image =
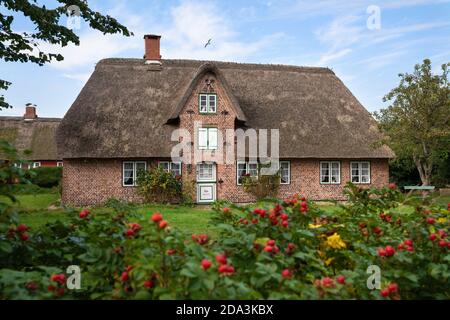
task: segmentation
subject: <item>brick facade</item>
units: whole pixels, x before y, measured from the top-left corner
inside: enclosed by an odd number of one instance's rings
[[[64,203],[78,206],[100,204],[111,198],[137,202],[141,200],[137,194],[135,187],[122,187],[122,163],[124,159],[64,159],[63,186],[62,199]],[[213,74],[205,74],[199,81],[187,101],[180,114],[180,128],[186,129],[194,137],[194,122],[202,121],[202,126],[212,126],[217,127],[219,132],[223,132],[227,129],[235,129],[235,123],[236,113],[226,91]],[[320,159],[282,159],[291,161],[291,183],[287,185],[280,185],[279,197],[284,198],[297,193],[314,200],[329,199],[335,199],[344,200],[342,192],[345,185],[350,178],[350,160],[330,159],[331,160],[340,160],[341,168],[341,183],[336,185],[326,185],[320,184]],[[217,199],[225,199],[235,202],[250,202],[254,200],[250,195],[244,192],[243,187],[237,185],[236,176],[236,163],[223,165],[221,161],[217,161],[216,174],[217,182],[216,189]],[[386,185],[389,180],[388,159],[371,159],[370,163],[371,171],[371,183],[360,186],[373,186],[380,187]],[[217,112],[213,114],[199,114],[199,94],[204,92],[215,93],[217,97]],[[183,163],[182,170],[183,183],[196,182],[196,166]],[[203,160],[215,160],[214,155],[221,154],[224,148],[224,144],[219,138],[218,149],[214,154],[205,151]],[[158,159],[141,159],[151,163],[155,163]],[[206,84],[212,82],[212,87]],[[191,162],[196,163],[192,157]]]

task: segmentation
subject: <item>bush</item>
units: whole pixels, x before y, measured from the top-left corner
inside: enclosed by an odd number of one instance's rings
[[[30,181],[32,183],[38,186],[45,188],[49,188],[58,186],[62,178],[62,167],[39,167],[26,171],[26,176]]]
[[[123,205],[113,201],[109,204],[115,209],[115,214],[93,213],[83,210],[79,215],[68,211],[72,218],[68,223],[55,222],[35,230],[27,230],[26,226],[12,224],[2,238],[0,249],[0,299],[59,298],[124,299],[394,299],[446,299],[450,298],[449,235],[450,205],[446,208],[428,204],[427,200],[407,200],[396,188],[362,189],[350,184],[345,189],[350,202],[341,206],[338,214],[322,211],[320,207],[300,196],[279,200],[260,208],[240,207],[223,202],[215,202],[213,223],[220,232],[216,239],[211,239],[206,235],[194,235],[189,239],[165,221],[162,214],[155,212],[149,220],[141,214],[123,214]],[[83,272],[81,290],[55,291],[58,282],[49,274],[61,272],[59,267],[78,264]],[[367,268],[374,265],[381,269],[380,289],[369,289]]]
[[[253,177],[248,174],[244,175],[243,180],[243,185],[244,191],[253,195],[258,201],[271,198],[275,198],[278,193],[280,182],[280,177],[278,173],[273,175],[260,175],[261,170],[264,166],[258,164],[258,177]]]
[[[144,201],[152,203],[158,203],[181,202],[183,193],[182,188],[181,177],[176,177],[171,173],[164,170],[160,167],[154,167],[147,171],[143,170],[138,173],[137,184],[138,182],[138,192],[144,199]]]

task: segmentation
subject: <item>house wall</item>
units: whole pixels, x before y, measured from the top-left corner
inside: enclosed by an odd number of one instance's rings
[[[78,206],[101,204],[113,197],[121,200],[137,202],[143,200],[137,195],[135,187],[122,187],[122,159],[65,159],[63,174],[62,202],[66,204]],[[336,185],[320,185],[320,159],[291,159],[291,185],[280,185],[279,198],[285,198],[294,194],[300,194],[312,200],[320,200],[329,199],[346,200],[342,192],[345,185],[350,178],[350,160],[341,160],[341,183]],[[217,179],[222,179],[223,183],[217,185],[218,199],[225,199],[235,202],[250,202],[255,200],[243,191],[243,186],[236,186],[236,172],[235,165],[218,166]],[[360,184],[361,187],[379,187],[386,186],[389,181],[389,169],[387,159],[371,159],[371,184]],[[184,182],[194,173],[188,174],[184,164],[182,173]],[[148,166],[156,160],[148,160]]]

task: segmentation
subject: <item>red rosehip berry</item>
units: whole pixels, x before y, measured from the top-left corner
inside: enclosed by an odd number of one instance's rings
[[[21,224],[17,227],[17,231],[20,233],[22,233],[28,230],[29,229],[27,225],[23,224]]]
[[[52,285],[48,285],[47,289],[49,290],[47,291],[54,291],[56,288],[56,286]]]
[[[129,278],[128,272],[124,271],[125,272],[122,272],[121,276],[121,280],[122,282],[126,282]]]
[[[58,288],[56,293],[58,297],[59,296],[63,296],[65,292],[65,289],[61,287],[62,288]]]
[[[176,253],[176,250],[174,249],[168,249],[166,252],[166,254],[170,256]]]
[[[88,217],[90,213],[89,210],[85,209],[83,210],[79,213],[79,218],[83,219]]]
[[[398,285],[395,283],[391,283],[388,285],[388,289],[391,294],[394,293],[396,293],[398,290]]]
[[[29,235],[27,233],[24,233],[20,234],[20,237],[22,241],[28,241],[29,239]]]
[[[413,246],[413,241],[409,239],[408,239],[404,241],[404,244],[408,246]]]
[[[293,243],[288,243],[288,249],[292,250],[295,249],[295,244]]]
[[[388,288],[385,288],[381,290],[380,293],[382,297],[388,297],[390,294],[390,292]]]
[[[288,220],[288,215],[286,213],[282,213],[280,216],[281,219],[284,220]]]
[[[224,208],[223,208],[222,212],[226,214],[230,212],[230,208],[226,207]]]
[[[447,247],[447,242],[445,240],[441,239],[438,243],[439,247],[443,248]]]
[[[159,228],[161,229],[165,229],[167,227],[168,223],[167,221],[163,220],[159,223]]]
[[[397,185],[394,183],[390,183],[388,186],[389,189],[392,190],[396,190],[397,189]]]
[[[268,240],[266,244],[268,246],[275,246],[275,242],[276,244],[275,240],[271,240],[273,239],[269,240]]]
[[[207,259],[203,259],[201,262],[201,267],[205,270],[209,269],[211,267],[212,263],[212,262]]]
[[[283,227],[288,228],[289,224],[288,221],[284,220],[283,220],[281,224],[282,224]]]
[[[435,235],[437,234],[433,233],[428,236],[430,237],[428,237],[430,241],[435,241],[437,236]]]
[[[373,232],[376,234],[378,234],[378,235],[382,233],[382,229],[379,227],[377,226],[373,228]]]
[[[288,270],[290,269],[284,269],[281,274],[284,279],[288,279],[292,277],[292,275],[290,271]]]
[[[161,220],[162,222],[163,217],[161,213],[157,212],[153,214],[151,218],[152,221],[156,223],[160,222]]]
[[[125,233],[125,236],[128,237],[133,237],[135,235],[135,231],[132,229],[127,229]]]
[[[218,256],[217,254],[215,258],[218,263],[222,265],[227,264],[227,258],[225,254],[219,254]]]
[[[338,283],[343,285],[344,283],[345,285],[345,276],[341,275],[340,275],[336,277],[336,282],[338,282]]]
[[[413,252],[414,250],[415,249],[411,246],[410,246],[405,249],[409,252]]]
[[[388,247],[387,245],[385,249],[386,253],[386,257],[387,256],[389,257],[394,255],[395,254],[395,250],[392,246],[388,245]]]
[[[435,219],[430,217],[431,218],[427,218],[426,221],[428,224],[434,224],[435,223]]]
[[[386,255],[386,250],[383,248],[378,248],[378,255],[381,257],[385,257]]]
[[[267,245],[268,246],[265,246],[263,250],[266,252],[270,253],[274,251],[272,250],[275,249],[271,246]]]
[[[446,238],[447,235],[445,231],[441,229],[441,230],[438,231],[439,236],[442,238]]]
[[[154,286],[154,282],[151,280],[148,280],[144,281],[144,285],[143,283],[144,288],[149,289],[150,289]]]
[[[324,277],[326,278],[323,278],[321,284],[322,282],[322,286],[327,287],[327,288],[332,287],[334,286],[334,282],[332,278],[328,277]]]
[[[258,223],[258,219],[254,218],[253,217],[252,222],[253,224],[257,224]]]

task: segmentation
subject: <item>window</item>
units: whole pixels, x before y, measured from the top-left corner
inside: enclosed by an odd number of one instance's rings
[[[197,181],[215,181],[216,179],[215,164],[213,163],[201,163],[197,165]]]
[[[17,163],[17,162],[13,164],[14,166],[14,167],[18,168],[22,168],[22,163]]]
[[[125,161],[127,162],[123,162],[123,186],[136,186],[137,184],[137,177],[139,172],[143,170],[146,170],[146,162],[142,161]]]
[[[290,161],[280,161],[280,184],[290,184]]]
[[[358,184],[359,183],[370,183],[370,162],[366,161],[364,162],[351,162],[350,164],[350,168],[351,182]]]
[[[238,161],[237,164],[237,184],[240,185],[242,184],[242,178],[247,175],[253,177],[258,178],[258,163],[256,162],[252,162]]]
[[[245,162],[238,161],[237,164],[237,184],[240,185],[242,184],[242,180],[243,176],[247,173],[247,163]]]
[[[158,166],[163,168],[163,170],[167,172],[171,172],[174,176],[181,176],[182,172],[182,169],[181,162],[174,162],[164,161],[160,161],[158,164]]]
[[[218,145],[218,129],[216,128],[211,127],[209,128],[198,128],[198,148],[201,150],[213,150],[217,149]]]
[[[57,167],[63,167],[63,162],[62,161],[58,161],[57,163]]]
[[[33,162],[32,167],[35,168],[41,167],[41,162]]]
[[[323,184],[340,184],[340,162],[336,161],[330,161],[328,162],[320,162],[320,182]]]
[[[199,112],[202,113],[216,113],[217,111],[217,95],[215,94],[200,94],[199,97]]]

